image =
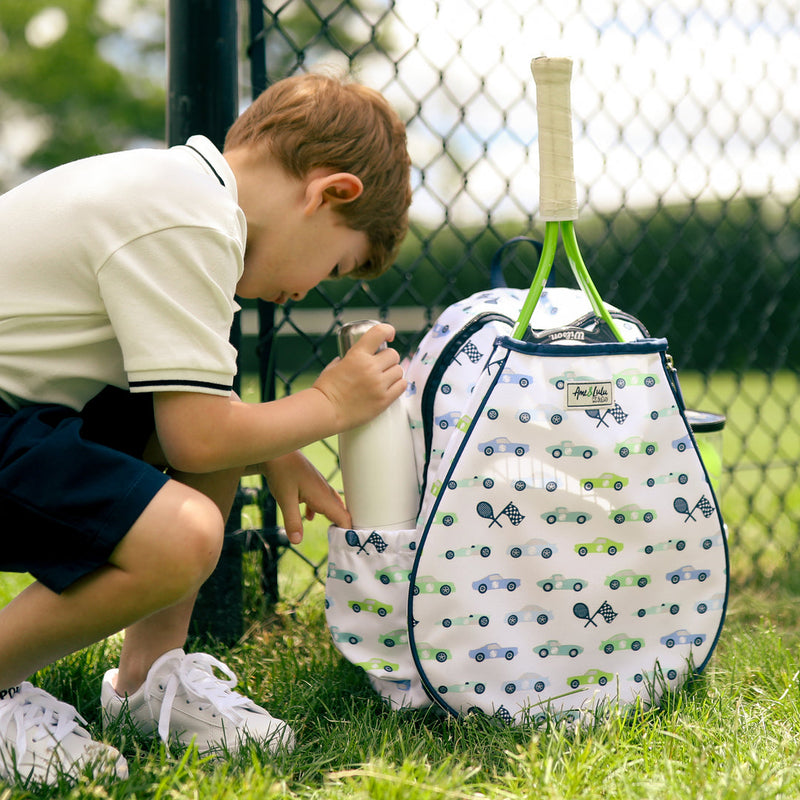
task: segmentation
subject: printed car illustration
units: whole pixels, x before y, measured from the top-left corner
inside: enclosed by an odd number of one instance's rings
[[[472,583],[472,588],[482,594],[489,590],[507,589],[509,591],[513,591],[520,585],[521,581],[519,578],[505,578],[497,573],[493,573]]]
[[[461,411],[451,411],[434,418],[434,424],[438,427],[444,430],[451,426],[457,424],[461,417]]]
[[[722,546],[723,542],[723,536],[721,531],[713,536],[704,539],[701,544],[702,548],[705,550],[709,549],[714,546]]]
[[[356,644],[362,641],[363,637],[355,633],[342,631],[336,626],[330,626],[329,630],[330,630],[332,637],[335,642],[344,643]]]
[[[438,338],[447,335],[450,329],[449,324],[436,322],[431,330],[430,335],[433,338]]]
[[[440,581],[433,576],[427,575],[425,576],[417,576],[415,580],[412,592],[414,596],[421,594],[433,594],[438,593],[444,596],[448,595],[456,589],[453,583]]]
[[[490,620],[489,616],[484,614],[480,615],[476,614],[470,614],[470,615],[451,618],[444,618],[441,623],[443,627],[448,628],[454,625],[461,626],[479,625],[481,627],[485,627],[489,624]]]
[[[478,450],[489,456],[496,452],[500,453],[509,452],[513,452],[518,456],[524,455],[529,449],[529,444],[518,442],[512,442],[506,437],[496,437],[494,439],[478,444]]]
[[[377,657],[373,657],[373,658],[363,662],[356,663],[356,666],[362,667],[365,670],[375,670],[382,669],[387,672],[392,672],[399,669],[399,664],[387,661],[384,659]]]
[[[507,647],[495,642],[487,644],[481,647],[469,651],[468,655],[476,661],[481,662],[488,658],[490,659],[503,658],[507,660],[512,660],[518,653],[518,647]]]
[[[540,556],[545,559],[550,558],[558,549],[556,545],[539,538],[533,538],[521,545],[512,545],[507,548],[506,552],[513,558],[518,558],[522,556]]]
[[[597,684],[604,687],[609,681],[613,679],[613,674],[597,669],[589,669],[585,673],[567,678],[567,683],[571,688],[576,689],[583,685],[590,685]]]
[[[505,682],[502,686],[503,691],[507,694],[513,694],[518,690],[523,691],[528,690],[532,690],[536,692],[542,692],[550,682],[546,677],[533,673],[525,673],[515,680]]]
[[[550,478],[546,479],[542,478],[536,478],[531,481],[520,479],[513,481],[513,488],[517,491],[523,491],[527,488],[544,489],[549,492],[554,492],[558,488],[558,484],[557,480]]]
[[[556,640],[548,640],[547,642],[533,647],[533,652],[538,654],[540,657],[545,658],[550,655],[555,655],[568,656],[573,658],[580,654],[584,649],[582,646],[574,644],[563,644]]]
[[[372,597],[361,601],[348,601],[348,607],[358,614],[362,611],[376,614],[382,618],[393,611],[393,607],[388,604],[382,603]]]
[[[581,591],[589,582],[580,578],[567,578],[562,574],[558,573],[548,577],[537,581],[537,586],[541,587],[545,592],[549,592],[553,590],[573,590],[577,592]]]
[[[426,643],[417,643],[415,647],[416,654],[420,660],[435,660],[438,662],[442,663],[452,658],[452,653],[448,650],[435,648]]]
[[[665,679],[670,680],[674,680],[677,676],[677,670],[671,668],[664,672],[660,670],[654,670],[635,673],[629,680],[639,683],[646,681],[653,685],[657,685]]]
[[[438,511],[434,517],[433,524],[440,524],[449,527],[459,520],[456,514],[443,511]]]
[[[513,626],[520,622],[526,622],[535,621],[540,625],[544,625],[553,618],[553,612],[534,604],[530,604],[525,606],[518,611],[508,613],[505,618],[505,622],[509,625]]]
[[[408,631],[404,628],[400,628],[384,634],[383,634],[378,637],[378,642],[390,648],[400,644],[408,644]]]
[[[697,580],[701,582],[705,581],[709,574],[709,571],[705,569],[697,569],[690,565],[686,565],[674,571],[667,573],[665,577],[669,581],[674,584],[687,580]]]
[[[629,504],[613,511],[609,515],[609,519],[613,519],[618,524],[622,524],[628,522],[642,521],[649,524],[657,515],[654,509],[643,509],[635,504]]]
[[[684,452],[688,449],[694,449],[694,443],[690,435],[688,434],[680,438],[672,441],[672,447],[680,452]]]
[[[638,651],[642,646],[644,642],[641,638],[631,637],[624,633],[619,633],[600,643],[599,649],[607,654],[611,654],[616,650],[627,650]]]
[[[557,522],[574,522],[578,524],[582,524],[591,519],[591,515],[585,512],[571,511],[567,510],[567,508],[562,506],[557,508],[552,511],[546,512],[540,515],[541,519],[545,520],[548,524],[554,524]]]
[[[549,422],[553,425],[558,425],[562,423],[566,416],[563,410],[553,405],[546,404],[537,406],[531,411],[527,411],[523,410],[518,413],[518,418],[520,422],[527,423],[532,420],[542,422]]]
[[[405,582],[409,580],[410,570],[397,565],[391,565],[376,571],[374,577],[383,584],[387,585],[393,582]]]
[[[648,487],[652,487],[658,484],[678,483],[684,486],[688,481],[688,475],[685,473],[670,472],[656,477],[647,478],[642,485],[647,485]]]
[[[636,385],[643,385],[648,387],[652,387],[659,382],[658,376],[651,373],[644,373],[634,368],[630,368],[620,372],[613,376],[614,383],[619,388],[623,388],[627,385],[635,386]]]
[[[472,417],[468,415],[462,415],[456,424],[456,428],[460,431],[467,432],[472,421]]]
[[[695,604],[695,609],[698,613],[703,614],[710,610],[721,610],[725,604],[725,596],[721,593],[717,593],[706,601],[700,601]]]
[[[558,389],[563,389],[566,385],[567,382],[591,382],[595,379],[587,376],[580,376],[572,371],[568,370],[561,375],[550,379],[549,382],[554,385]]]
[[[654,420],[665,417],[674,415],[678,413],[678,409],[676,405],[672,405],[658,410],[653,410],[650,414],[650,418]]]
[[[664,636],[660,639],[660,643],[669,648],[682,644],[692,644],[696,646],[702,645],[706,638],[706,634],[701,633],[693,634],[684,629],[680,629]]]
[[[449,480],[447,484],[448,489],[453,490],[457,488],[465,488],[479,485],[483,485],[484,488],[489,489],[494,486],[494,479],[484,476],[473,476],[475,477],[457,480]]]
[[[596,488],[612,488],[617,491],[620,490],[629,483],[629,479],[610,472],[606,472],[599,476],[594,478],[586,478],[581,481],[583,487],[586,491],[590,491]]]
[[[559,458],[563,456],[581,457],[588,459],[597,454],[597,449],[588,445],[578,445],[568,440],[566,440],[557,445],[546,447],[545,450],[555,458]]]
[[[328,562],[327,577],[333,579],[345,581],[347,583],[352,583],[359,577],[351,571],[337,568],[335,562]]]
[[[674,603],[672,604],[662,603],[645,608],[640,608],[636,611],[631,613],[641,618],[647,615],[654,615],[664,613],[668,613],[675,616],[680,610],[680,606]]]
[[[574,546],[575,552],[580,556],[585,556],[592,553],[606,553],[612,556],[624,548],[623,543],[608,539],[607,537],[597,537],[591,542],[583,543],[579,543]]]
[[[516,384],[524,388],[530,385],[532,378],[530,375],[521,374],[509,369],[504,369],[500,377],[500,382]]]
[[[445,694],[449,692],[458,693],[473,691],[477,694],[482,694],[485,690],[485,684],[479,682],[474,684],[471,682],[467,681],[461,684],[442,685],[437,688],[437,692],[440,694]]]
[[[631,569],[623,569],[607,577],[604,584],[615,590],[621,587],[628,587],[637,586],[641,588],[645,587],[651,580],[651,576],[649,575],[638,573]]]
[[[451,560],[455,558],[466,557],[477,555],[485,558],[491,556],[491,548],[486,545],[472,545],[455,549],[449,549],[438,556]]]
[[[680,551],[686,548],[686,541],[682,539],[670,539],[654,544],[648,544],[640,548],[639,547],[639,552],[643,552],[647,554],[652,554],[653,552],[662,551],[673,549]]]
[[[614,452],[625,458],[632,454],[640,454],[653,455],[658,449],[658,444],[653,441],[646,441],[640,436],[632,436],[615,446]]]

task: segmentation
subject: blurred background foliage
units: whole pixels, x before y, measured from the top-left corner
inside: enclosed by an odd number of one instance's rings
[[[144,142],[163,142],[165,113],[164,56],[165,41],[164,0],[60,0],[56,3],[45,0],[0,0],[0,189],[6,189],[31,174],[71,160]]]

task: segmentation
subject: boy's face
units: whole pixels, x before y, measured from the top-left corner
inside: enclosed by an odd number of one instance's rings
[[[323,280],[344,275],[366,262],[370,255],[370,245],[366,233],[349,228],[338,210],[341,205],[359,196],[363,187],[358,179],[350,174],[316,170],[303,181],[292,180],[281,173],[270,175],[271,179],[260,185],[256,179],[248,185],[248,173],[240,183],[240,203],[247,219],[248,231],[243,273],[237,285],[237,294],[244,298],[257,298],[281,304],[290,299],[300,300]],[[258,188],[254,194],[248,190],[254,184]],[[264,192],[263,185],[271,186],[271,192]]]
[[[369,243],[365,233],[350,229],[333,211],[316,219],[304,220],[298,225],[288,218],[282,227],[260,236],[248,237],[243,274],[237,285],[237,294],[244,298],[257,298],[281,305],[290,299],[300,300],[323,280],[343,276],[367,261],[369,254]]]

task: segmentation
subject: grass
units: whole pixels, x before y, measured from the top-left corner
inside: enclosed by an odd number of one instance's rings
[[[122,731],[109,732],[107,739],[124,750],[131,766],[130,780],[108,786],[85,781],[77,786],[38,791],[0,787],[1,800],[32,798],[179,798],[255,800],[260,798],[444,800],[463,798],[616,798],[681,798],[690,790],[695,799],[800,797],[800,633],[800,602],[785,591],[741,593],[733,599],[728,624],[708,671],[685,689],[668,697],[661,708],[626,719],[611,719],[588,730],[571,731],[558,727],[501,727],[487,719],[452,719],[431,711],[390,712],[369,688],[362,672],[340,659],[325,628],[321,591],[315,590],[299,609],[282,605],[271,620],[254,620],[247,639],[231,649],[212,644],[211,649],[231,665],[250,694],[292,723],[299,738],[295,752],[274,759],[254,749],[221,764],[198,758],[193,751],[169,754],[160,744],[142,741]],[[104,669],[117,657],[120,642],[113,638],[66,659],[36,676],[39,685],[75,703],[99,735],[97,694]]]
[[[734,584],[726,625],[707,671],[684,689],[667,697],[661,708],[576,731],[554,726],[505,728],[480,718],[452,719],[432,710],[392,713],[370,689],[363,673],[338,655],[325,625],[322,587],[315,586],[301,605],[290,601],[309,587],[309,566],[289,551],[282,560],[280,582],[282,602],[273,611],[262,608],[256,553],[246,556],[247,635],[233,648],[206,642],[192,643],[231,664],[244,691],[295,727],[299,743],[294,753],[273,758],[254,749],[222,763],[199,758],[193,751],[170,753],[160,744],[141,740],[124,731],[110,731],[107,739],[124,750],[131,768],[130,780],[108,786],[85,781],[76,786],[37,791],[0,786],[0,800],[31,798],[196,798],[200,800],[294,798],[305,800],[457,800],[467,798],[560,800],[694,797],[700,800],[800,798],[800,588],[786,556],[796,548],[800,495],[795,476],[800,455],[798,377],[783,375],[748,380],[722,375],[707,383],[698,377],[681,375],[689,406],[726,411],[725,463],[737,469],[725,475],[720,496],[730,531]],[[98,697],[103,671],[118,658],[120,638],[116,637],[58,662],[35,677],[36,683],[77,706],[100,736]],[[315,563],[325,558],[326,522],[320,519],[307,524],[301,552]],[[27,583],[26,576],[0,575],[0,605]],[[327,476],[336,466],[328,448],[317,444],[308,454]]]

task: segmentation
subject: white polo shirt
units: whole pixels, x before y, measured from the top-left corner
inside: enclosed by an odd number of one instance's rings
[[[224,395],[231,392],[237,357],[228,339],[236,306],[234,291],[242,272],[246,237],[245,217],[238,205],[235,178],[221,154],[208,139],[195,135],[186,144],[166,150],[142,149],[87,158],[46,172],[0,196],[0,397],[15,407],[30,403],[59,403],[78,409],[108,384],[136,391],[182,390]]]

